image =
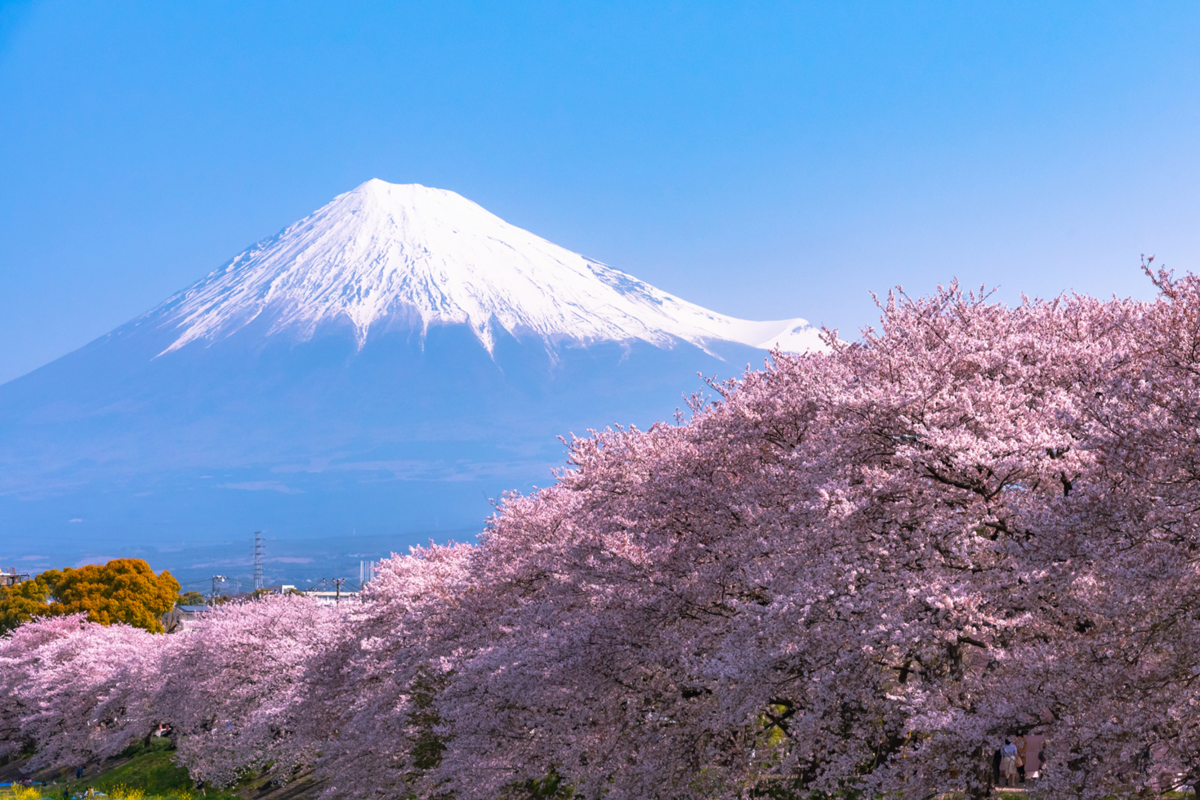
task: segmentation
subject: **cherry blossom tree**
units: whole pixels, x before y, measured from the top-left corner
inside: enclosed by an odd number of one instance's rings
[[[182,633],[166,636],[158,685],[149,704],[149,723],[168,723],[177,733],[177,762],[187,767],[192,778],[217,786],[231,785],[244,775],[267,771],[285,782],[296,767],[314,760],[313,740],[297,737],[296,730],[304,723],[298,710],[308,693],[305,672],[308,662],[331,646],[340,631],[342,611],[302,596],[266,596],[253,601],[227,604],[213,608]]]
[[[34,713],[36,705],[23,689],[31,684],[41,665],[40,654],[45,646],[68,636],[83,626],[84,614],[26,622],[0,638],[0,759],[34,745],[33,737],[23,727],[22,721]]]
[[[1160,295],[1151,303],[1070,296],[1007,307],[953,285],[923,299],[894,292],[882,301],[882,324],[849,343],[828,334],[828,354],[784,355],[691,401],[690,418],[642,430],[617,428],[570,440],[568,465],[546,490],[505,497],[477,544],[420,548],[385,562],[359,602],[337,612],[287,597],[227,606],[187,633],[142,640],[67,620],[28,622],[0,641],[0,689],[19,686],[0,702],[4,736],[37,742],[46,762],[113,748],[148,725],[169,721],[180,734],[179,756],[197,778],[219,784],[272,765],[282,781],[298,763],[313,763],[334,797],[547,797],[559,790],[587,798],[797,797],[841,796],[927,798],[949,791],[982,798],[991,793],[991,754],[1007,736],[1035,732],[1048,738],[1048,767],[1034,791],[1044,797],[1098,798],[1156,792],[1200,778],[1200,611],[1200,279],[1147,270]],[[101,667],[68,692],[57,687],[91,654]]]
[[[195,779],[227,786],[245,773],[268,768],[285,780],[296,766],[313,760],[312,741],[297,739],[295,711],[303,696],[305,665],[328,645],[339,630],[340,611],[301,597],[270,597],[251,602],[231,604],[210,611],[191,629],[177,635],[158,635],[125,625],[108,626],[85,622],[82,615],[38,620],[21,625],[0,642],[0,728],[6,753],[31,744],[37,750],[28,767],[69,766],[111,757],[166,723],[177,733],[177,759]]]
[[[163,637],[123,624],[109,626],[86,622],[81,615],[27,622],[0,641],[0,677],[5,701],[0,713],[5,734],[5,747],[10,751],[23,744],[31,744],[37,749],[29,764],[30,769],[81,764],[93,758],[111,757],[145,734],[133,722],[146,714],[144,706],[149,696],[149,684],[157,674],[157,651]]]
[[[1100,378],[1094,391],[1080,396],[1078,414],[1091,436],[1080,443],[1094,454],[1095,469],[1072,489],[1074,524],[1064,537],[1063,554],[1076,564],[1066,610],[1076,635],[1060,637],[1044,654],[1031,678],[1046,684],[1046,701],[1057,717],[1051,729],[1058,761],[1067,767],[1052,771],[1048,790],[1098,796],[1105,786],[1163,788],[1200,778],[1197,678],[1200,673],[1200,627],[1196,624],[1200,587],[1196,567],[1200,539],[1197,512],[1200,507],[1200,405],[1200,281],[1190,275],[1178,280],[1161,270],[1151,275],[1161,292],[1158,302],[1133,308],[1112,322],[1123,345],[1104,353],[1093,366]]]
[[[852,345],[831,339],[831,355],[776,356],[768,368],[719,387],[719,402],[695,405],[688,425],[602,432],[572,443],[570,468],[550,490],[508,500],[471,558],[476,580],[459,605],[490,638],[458,650],[453,676],[437,694],[446,747],[434,780],[464,796],[485,796],[555,774],[589,797],[733,796],[757,789],[922,797],[951,789],[982,797],[990,788],[989,755],[1005,736],[1037,729],[1053,737],[1047,790],[1094,798],[1138,786],[1157,786],[1194,760],[1189,688],[1200,670],[1192,645],[1195,422],[1196,280],[1159,274],[1162,298],[1150,304],[1073,297],[1006,308],[952,287],[924,300],[893,295],[885,302],[883,326]]]
[[[372,581],[364,588],[361,606],[349,605],[341,636],[310,665],[308,701],[303,704],[304,717],[310,724],[300,732],[310,740],[321,742],[321,774],[329,780],[329,793],[341,797],[410,796],[424,792],[440,794],[438,773],[447,737],[435,703],[466,655],[492,638],[487,622],[467,600],[480,590],[470,565],[476,549],[468,545],[429,546],[381,562]]]

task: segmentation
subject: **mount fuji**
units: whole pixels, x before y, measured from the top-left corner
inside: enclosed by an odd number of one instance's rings
[[[48,559],[53,565],[138,552],[186,577],[221,569],[235,572],[247,558],[219,549],[259,528],[277,541],[318,536],[335,543],[322,558],[280,557],[267,571],[294,578],[333,569],[324,559],[379,555],[428,538],[466,538],[480,529],[495,496],[550,481],[564,454],[558,436],[617,423],[643,426],[671,416],[684,395],[704,388],[696,373],[732,377],[776,347],[793,352],[824,348],[818,331],[801,318],[757,323],[709,311],[511,225],[452,191],[370,180],[252,248],[155,308],[73,353],[0,387],[0,558]]]

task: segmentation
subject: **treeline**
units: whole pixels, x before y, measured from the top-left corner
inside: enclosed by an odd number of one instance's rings
[[[0,634],[34,618],[83,614],[91,621],[106,625],[121,623],[162,633],[161,616],[175,605],[180,585],[167,570],[157,575],[142,559],[115,559],[104,565],[88,565],[78,568],[50,569],[16,585],[0,587]]]
[[[1048,797],[1134,796],[1193,781],[1200,751],[1200,514],[1200,280],[1158,272],[1153,303],[1070,297],[1007,308],[951,288],[925,299],[887,298],[881,326],[849,344],[830,336],[828,354],[774,355],[771,364],[694,401],[687,423],[601,432],[571,442],[568,466],[549,489],[506,499],[476,545],[422,548],[384,563],[358,603],[331,610],[302,597],[276,597],[218,607],[185,633],[166,636],[71,616],[30,621],[0,640],[0,723],[8,748],[35,747],[39,764],[67,764],[117,751],[165,722],[177,736],[179,760],[199,779],[222,785],[249,771],[287,778],[300,765],[313,765],[334,797],[507,797],[565,795],[599,799],[846,796],[924,799],[951,791],[982,798],[991,791],[991,755],[1006,735],[1035,732],[1049,737],[1045,775],[1034,791]]]

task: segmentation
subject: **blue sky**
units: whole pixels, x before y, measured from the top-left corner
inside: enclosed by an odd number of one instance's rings
[[[1003,299],[1068,291],[1148,297],[1152,291],[1136,266],[1143,251],[1182,271],[1197,269],[1200,248],[1200,3],[702,3],[221,3],[0,3],[0,382],[16,377],[103,334],[212,270],[241,250],[370,177],[453,189],[518,225],[718,311],[760,320],[801,315],[849,334],[878,317],[867,290],[925,292],[951,279],[1000,286]]]

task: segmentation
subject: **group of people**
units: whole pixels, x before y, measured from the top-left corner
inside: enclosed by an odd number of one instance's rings
[[[994,781],[997,786],[1002,785],[1012,787],[1026,782],[1027,766],[1027,743],[1024,736],[1017,736],[1013,738],[1006,738],[1003,746],[996,750],[993,757],[993,765]],[[1037,755],[1037,773],[1041,773],[1045,763],[1044,743]]]

